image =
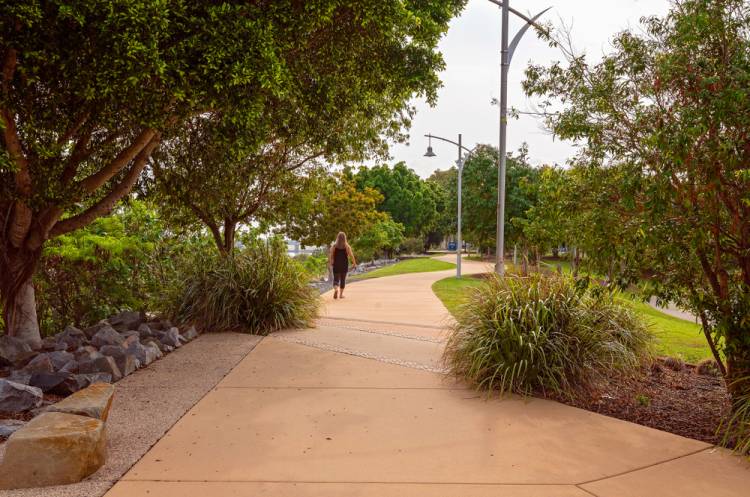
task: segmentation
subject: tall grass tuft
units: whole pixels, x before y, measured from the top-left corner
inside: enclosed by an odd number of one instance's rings
[[[638,367],[648,354],[651,335],[647,327],[632,310],[605,293],[594,291],[566,276],[533,274],[526,277],[511,275],[502,278],[493,276],[480,286],[471,290],[470,296],[457,313],[456,323],[448,340],[444,357],[446,365],[456,375],[483,389],[527,394],[539,390],[572,396],[589,385],[601,373],[612,370],[629,371]]]
[[[750,391],[743,395],[739,396],[733,400],[733,406],[731,416],[720,425],[718,430],[722,437],[722,445],[729,447],[733,447],[736,452],[740,454],[750,455]],[[735,381],[744,383],[748,381],[748,378],[743,378]]]
[[[260,241],[235,254],[223,257],[219,256],[202,262],[187,279],[184,291],[173,314],[177,321],[195,324],[209,331],[234,331],[265,335],[279,329],[308,326],[317,315],[319,304],[318,292],[309,286],[309,275],[300,264],[287,256],[284,246],[275,242]]]

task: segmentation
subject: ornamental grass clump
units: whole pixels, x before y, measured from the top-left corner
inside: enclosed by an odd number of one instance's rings
[[[503,278],[492,276],[482,285],[472,290],[468,300],[460,309],[446,347],[444,359],[451,372],[483,389],[527,394],[536,391],[547,391],[572,396],[589,386],[598,375],[613,370],[625,372],[635,370],[648,355],[651,334],[645,324],[625,305],[616,301],[610,294],[592,289],[566,276],[535,274],[527,277],[509,275]]]
[[[193,323],[208,331],[234,331],[264,335],[280,329],[309,326],[317,315],[319,304],[318,292],[308,285],[310,276],[299,263],[288,257],[282,243],[260,241],[236,253],[203,261],[186,281],[184,293],[174,312],[174,318],[180,322]]]

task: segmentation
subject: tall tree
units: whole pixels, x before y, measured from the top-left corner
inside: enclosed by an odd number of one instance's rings
[[[683,0],[674,2],[666,17],[645,19],[645,33],[621,32],[614,40],[614,51],[594,66],[565,46],[568,64],[557,63],[549,67],[529,66],[525,88],[530,95],[541,95],[549,105],[559,105],[560,112],[549,114],[548,123],[558,136],[578,141],[583,147],[575,162],[592,171],[618,170],[619,182],[612,184],[611,202],[638,227],[631,248],[646,247],[645,257],[632,257],[630,262],[653,274],[648,292],[689,309],[701,318],[705,334],[726,376],[730,391],[736,400],[750,393],[750,202],[750,176],[747,165],[750,160],[750,10],[745,0]],[[726,360],[725,366],[719,351],[722,347]]]
[[[358,187],[362,189],[368,187],[378,190],[383,196],[383,201],[378,207],[382,212],[386,212],[397,222],[402,224],[406,231],[406,235],[412,237],[420,237],[426,234],[436,223],[438,216],[435,192],[418,176],[414,170],[408,168],[404,162],[400,162],[391,167],[384,164],[369,168],[361,167],[354,177]]]
[[[27,0],[0,3],[0,59],[2,79],[0,86],[0,275],[0,286],[7,332],[37,345],[40,341],[31,278],[46,240],[82,227],[106,213],[133,188],[158,144],[189,120],[206,113],[222,113],[232,122],[249,130],[276,103],[295,104],[298,119],[340,111],[346,105],[369,126],[372,109],[390,105],[393,114],[385,126],[395,132],[409,120],[410,109],[403,110],[403,103],[415,93],[434,101],[442,60],[435,48],[449,21],[463,6],[464,0],[359,2],[326,0],[292,1],[165,2],[153,0],[62,2]],[[368,66],[371,79],[362,77],[361,66]],[[382,85],[390,91],[377,92]]]

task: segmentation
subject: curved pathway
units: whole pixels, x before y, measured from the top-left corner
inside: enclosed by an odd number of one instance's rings
[[[735,497],[746,496],[750,483],[750,463],[703,443],[541,399],[487,398],[442,375],[441,357],[447,312],[430,288],[433,282],[451,275],[451,270],[368,280],[352,285],[343,301],[324,294],[324,309],[316,329],[282,331],[266,338],[222,381],[190,411],[106,494],[111,497],[174,497],[223,496],[344,497],[357,496],[398,497],[648,497]],[[465,262],[465,273],[486,271],[485,264]]]

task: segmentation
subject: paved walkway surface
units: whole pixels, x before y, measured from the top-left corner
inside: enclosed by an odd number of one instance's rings
[[[441,356],[447,312],[430,290],[430,284],[453,273],[446,271],[368,280],[350,286],[343,301],[324,295],[325,309],[316,329],[284,331],[266,338],[166,434],[108,493],[108,497],[239,497],[262,496],[289,497],[592,497],[747,497],[750,486],[750,463],[697,441],[544,400],[513,398],[487,398],[441,374]],[[465,273],[484,271],[484,264],[465,262]]]

